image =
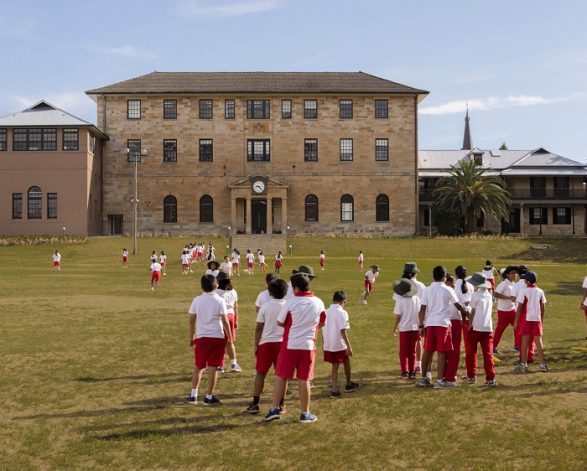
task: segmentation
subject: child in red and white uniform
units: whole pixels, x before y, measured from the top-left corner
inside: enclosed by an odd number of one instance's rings
[[[524,265],[519,265],[516,270],[519,278],[517,282],[516,281],[512,290],[512,299],[516,304],[516,311],[518,306],[517,299],[521,292],[526,289],[526,283],[522,277],[530,270]],[[527,363],[533,363],[535,356],[535,342],[533,336],[530,336],[528,345],[527,358]],[[514,335],[517,336],[519,343],[517,346],[519,351],[519,361],[522,362],[521,345],[521,334],[519,329],[523,323],[518,323],[518,330],[514,329]]]
[[[353,354],[353,352],[347,332],[350,328],[348,312],[343,308],[346,302],[346,294],[342,291],[336,291],[333,296],[333,300],[331,305],[326,312],[326,321],[322,331],[323,337],[324,361],[332,364],[331,373],[331,390],[330,397],[337,398],[341,396],[340,390],[338,384],[338,378],[339,364],[343,364],[346,381],[345,392],[353,392],[359,388],[359,384],[351,381],[351,369],[350,358]]]
[[[527,359],[530,337],[533,336],[535,341],[540,363],[539,370],[542,372],[548,372],[549,368],[545,362],[544,357],[542,335],[546,300],[544,291],[536,286],[537,279],[537,275],[534,271],[529,271],[521,277],[526,282],[526,288],[519,291],[516,301],[518,305],[516,312],[516,323],[515,327],[518,327],[521,338],[521,359],[520,364],[513,370],[517,373],[526,373],[528,370],[528,363]]]
[[[215,277],[217,277],[219,273],[219,268],[220,264],[217,261],[213,260],[207,263],[207,269],[205,272],[206,275],[211,275]]]
[[[451,310],[451,334],[453,345],[453,350],[447,353],[447,370],[445,373],[445,380],[448,382],[455,382],[460,360],[461,343],[464,343],[465,355],[467,370],[472,370],[473,366],[471,362],[473,357],[471,353],[472,346],[469,340],[470,325],[470,321],[467,317],[463,317],[452,305]],[[467,270],[465,266],[460,265],[455,268],[455,273],[456,279],[453,287],[460,304],[467,310],[474,292],[474,286],[467,281]],[[477,280],[478,285],[486,281],[483,275],[477,274],[470,278]],[[462,379],[469,384],[476,382],[476,378],[467,376]]]
[[[159,256],[159,262],[162,268],[162,276],[166,276],[166,271],[167,257],[164,251],[162,249]]]
[[[249,275],[253,275],[254,269],[254,255],[249,248],[247,250],[246,258],[247,262],[247,272]]]
[[[232,342],[226,344],[226,352],[231,362],[231,372],[241,372],[242,370],[237,362],[235,344],[238,327],[238,321],[239,317],[238,308],[238,296],[237,292],[232,286],[230,278],[223,272],[219,272],[217,277],[218,285],[217,294],[223,298],[227,307],[227,317],[232,333]],[[224,361],[220,368],[220,371],[224,372]]]
[[[265,282],[267,286],[267,289],[260,292],[256,298],[255,305],[256,313],[258,313],[263,305],[271,299],[271,296],[268,290],[268,286],[273,282],[279,278],[275,273],[267,273],[265,277]],[[286,292],[287,290],[287,283],[286,285]],[[285,298],[285,293],[284,296]]]
[[[258,252],[258,259],[259,267],[260,271],[264,273],[266,270],[266,264],[265,257],[264,253],[260,250]]]
[[[183,275],[187,275],[189,270],[189,254],[187,249],[184,249],[182,254],[181,257],[182,273]]]
[[[487,281],[491,284],[490,293],[491,291],[492,293],[495,288],[495,279],[494,279],[498,274],[497,270],[494,268],[492,263],[490,260],[486,260],[485,265],[481,272],[485,277]]]
[[[320,250],[319,263],[322,271],[323,270],[325,269],[325,255],[323,250],[322,249]]]
[[[284,335],[276,369],[276,379],[273,391],[272,406],[264,420],[271,421],[280,418],[279,405],[286,392],[287,380],[292,379],[296,374],[298,381],[301,411],[300,422],[305,423],[315,422],[318,418],[309,411],[310,398],[311,394],[310,383],[313,377],[316,348],[315,340],[319,329],[324,325],[326,315],[323,302],[310,291],[310,278],[305,273],[297,273],[290,278],[295,294],[295,298],[284,305],[277,318],[277,323],[284,328]]]
[[[129,258],[128,250],[125,248],[123,248],[122,253],[122,267],[124,268],[128,268],[128,256]]]
[[[279,274],[280,272],[280,268],[282,267],[283,261],[283,256],[281,251],[277,251],[279,252],[275,255],[275,264],[274,262],[275,269],[275,273]]]
[[[358,261],[359,270],[362,272],[364,268],[364,256],[362,251],[359,251],[358,260]]]
[[[373,289],[376,279],[379,275],[380,270],[378,265],[372,265],[370,270],[365,273],[364,284],[364,290],[361,296],[360,301],[361,304],[367,304],[367,299]]]
[[[473,295],[470,303],[471,311],[471,318],[469,326],[469,339],[471,348],[467,353],[467,357],[466,361],[468,378],[476,378],[477,370],[477,352],[478,344],[480,344],[484,362],[484,367],[486,383],[486,387],[496,387],[494,359],[493,358],[493,329],[492,320],[493,298],[490,292],[492,286],[489,281],[485,281],[477,286],[477,290]]]
[[[510,324],[513,328],[515,322],[516,308],[515,303],[512,299],[516,275],[516,266],[509,266],[500,271],[503,281],[499,283],[494,292],[494,295],[497,300],[497,323],[494,334],[494,344],[493,355],[500,355],[498,347],[504,332]],[[519,349],[520,341],[517,333],[514,329],[514,345]]]
[[[150,258],[150,262],[153,263],[158,262],[158,258],[157,254],[155,250],[153,250]]]
[[[210,275],[203,275],[200,282],[203,293],[193,300],[188,311],[189,317],[189,328],[190,344],[194,350],[195,358],[195,365],[192,376],[192,390],[187,401],[193,404],[197,404],[198,389],[201,379],[202,371],[208,367],[208,377],[207,392],[203,405],[217,405],[221,403],[213,394],[217,377],[217,368],[221,366],[223,361],[226,343],[232,343],[232,333],[227,318],[227,309],[225,301],[215,292],[217,285],[216,278]]]
[[[152,263],[149,269],[151,273],[151,290],[154,291],[157,287],[161,277],[162,268],[160,264],[156,261]]]
[[[393,283],[395,306],[393,312],[396,318],[394,326],[394,336],[399,335],[399,354],[401,377],[408,379],[415,379],[416,375],[415,367],[416,357],[416,347],[420,337],[418,327],[419,321],[418,317],[421,305],[421,302],[417,295],[418,291],[418,287],[413,279],[402,278]]]
[[[464,317],[469,313],[458,301],[455,291],[445,284],[447,273],[445,268],[437,265],[433,270],[433,276],[434,282],[424,289],[422,296],[419,318],[420,335],[424,337],[424,351],[422,359],[422,379],[416,386],[423,387],[432,386],[431,363],[434,352],[437,352],[437,381],[434,388],[446,388],[456,386],[456,384],[450,384],[444,380],[446,365],[446,352],[453,350],[451,331],[451,315],[450,306],[454,305]]]
[[[231,254],[232,272],[234,275],[236,272],[236,276],[240,278],[240,252],[235,248],[233,248],[233,250]]]
[[[59,272],[61,267],[61,255],[59,251],[60,250],[56,250],[52,256],[53,264],[53,268],[55,272]]]
[[[281,311],[286,302],[284,298],[287,289],[287,285],[285,281],[280,279],[276,279],[268,285],[268,291],[270,299],[263,303],[258,311],[256,321],[255,340],[256,372],[253,391],[253,399],[245,411],[251,414],[255,414],[259,412],[259,401],[264,388],[265,380],[267,374],[272,365],[275,369],[280,351],[283,337],[283,328],[277,324],[277,316]],[[282,411],[284,406],[284,399],[282,398],[279,405]]]
[[[585,317],[586,323],[587,321],[587,275],[584,279],[582,286],[583,292],[583,298],[581,304],[581,309],[583,310]]]

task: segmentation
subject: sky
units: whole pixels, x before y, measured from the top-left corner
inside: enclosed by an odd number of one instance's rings
[[[173,0],[101,0],[97,2],[74,0],[0,0],[0,116],[19,111],[43,99],[87,121],[96,122],[96,106],[84,91],[156,71],[362,71],[431,92],[419,106],[419,148],[424,149],[460,149],[462,145],[465,109],[468,102],[474,146],[484,149],[497,148],[504,142],[511,149],[532,149],[540,147],[581,162],[587,161],[587,28],[587,0],[499,0]]]

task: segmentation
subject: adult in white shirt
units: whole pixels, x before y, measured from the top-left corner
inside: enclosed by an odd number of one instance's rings
[[[205,274],[201,279],[202,294],[194,299],[188,311],[189,317],[189,330],[190,344],[194,350],[195,362],[192,378],[192,390],[188,400],[192,404],[197,403],[198,389],[203,370],[207,367],[208,373],[207,393],[204,401],[204,405],[217,405],[221,402],[213,394],[217,377],[217,368],[221,366],[223,361],[226,343],[232,343],[232,335],[230,326],[227,319],[227,309],[225,301],[215,292],[217,288],[217,282],[215,277]]]
[[[471,308],[471,319],[469,327],[469,339],[471,348],[467,354],[472,358],[467,358],[467,378],[476,378],[477,372],[477,350],[478,344],[480,344],[484,360],[484,368],[486,381],[485,387],[496,387],[495,374],[495,369],[493,355],[493,332],[492,317],[493,299],[489,290],[493,287],[488,280],[477,286],[478,291],[474,293],[470,304]]]
[[[264,388],[265,380],[267,374],[271,366],[276,367],[277,362],[281,347],[283,336],[283,327],[279,326],[277,322],[277,318],[286,302],[284,298],[287,287],[286,281],[276,278],[268,285],[269,300],[263,303],[258,311],[256,321],[255,340],[256,372],[253,391],[253,399],[245,411],[251,414],[255,414],[259,412],[259,401]],[[280,401],[279,407],[283,410],[284,398]]]
[[[157,287],[161,277],[162,267],[157,261],[156,261],[151,264],[151,265],[149,269],[151,273],[151,290],[154,291]]]
[[[501,281],[495,290],[494,295],[497,300],[497,323],[494,335],[494,344],[493,351],[494,355],[499,355],[498,346],[504,332],[510,324],[513,327],[515,320],[516,308],[515,303],[512,299],[516,275],[516,267],[512,266],[508,266],[500,271],[503,281]],[[514,344],[519,350],[519,337],[514,329]]]
[[[227,278],[232,278],[232,265],[229,260],[229,256],[225,256],[223,262],[220,264],[219,271],[224,273],[229,277]]]

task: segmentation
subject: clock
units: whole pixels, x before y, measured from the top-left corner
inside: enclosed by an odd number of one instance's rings
[[[255,180],[252,187],[254,192],[258,194],[262,194],[265,190],[266,187],[264,182],[261,180]]]

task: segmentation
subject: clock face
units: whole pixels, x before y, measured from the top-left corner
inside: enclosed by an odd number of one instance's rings
[[[263,181],[259,180],[253,183],[253,191],[256,193],[260,193],[264,192],[265,188],[265,184]]]

